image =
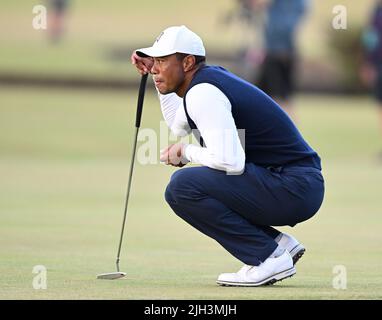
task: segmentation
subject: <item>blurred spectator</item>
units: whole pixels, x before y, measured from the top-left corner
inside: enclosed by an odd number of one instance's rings
[[[298,57],[296,43],[296,35],[297,27],[306,11],[307,5],[307,0],[270,0],[267,5],[266,12],[266,20],[264,28],[264,35],[265,57],[259,76],[257,80],[257,85],[264,91],[277,101],[292,118],[295,119],[291,100],[295,87],[295,72],[296,60]]]
[[[52,43],[57,43],[61,40],[65,30],[65,20],[67,13],[67,9],[69,4],[69,0],[48,0],[49,4],[48,5],[48,27],[49,37]]]
[[[381,130],[382,132],[382,0],[378,0],[375,5],[362,37],[364,50],[364,60],[361,69],[361,78],[366,85],[374,87],[374,94],[378,105],[379,119]],[[379,156],[382,161],[382,151]]]

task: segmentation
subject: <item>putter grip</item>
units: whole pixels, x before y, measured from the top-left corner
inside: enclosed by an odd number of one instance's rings
[[[148,74],[144,74],[146,75],[142,75],[140,83],[138,99],[137,105],[136,122],[136,128],[139,128],[140,126],[144,99],[146,84],[148,76]]]

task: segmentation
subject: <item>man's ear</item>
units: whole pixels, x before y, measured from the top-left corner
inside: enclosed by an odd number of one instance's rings
[[[193,55],[187,55],[183,60],[183,68],[185,72],[192,70],[194,68],[196,61],[195,56]]]

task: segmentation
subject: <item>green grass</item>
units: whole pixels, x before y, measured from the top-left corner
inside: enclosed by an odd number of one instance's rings
[[[326,181],[326,198],[321,210],[314,218],[294,228],[281,229],[297,236],[307,247],[307,252],[297,267],[297,276],[270,287],[258,288],[222,288],[215,284],[217,274],[237,270],[241,265],[215,242],[197,232],[172,213],[163,198],[163,192],[173,169],[162,165],[136,165],[126,231],[122,253],[121,269],[129,274],[125,279],[117,281],[103,281],[94,279],[98,273],[113,272],[122,217],[134,123],[136,99],[136,91],[126,93],[83,91],[46,91],[34,89],[14,88],[0,90],[0,275],[0,299],[337,299],[382,298],[382,279],[380,275],[382,237],[380,232],[382,201],[380,194],[382,166],[375,161],[375,156],[382,146],[377,124],[376,111],[371,100],[364,98],[301,96],[296,101],[300,127],[306,138],[321,153]],[[160,111],[154,95],[148,91],[141,127],[159,129]],[[35,265],[45,265],[48,271],[48,287],[45,291],[32,289],[32,270]],[[345,265],[347,272],[347,290],[337,290],[332,287],[333,269],[337,265]]]

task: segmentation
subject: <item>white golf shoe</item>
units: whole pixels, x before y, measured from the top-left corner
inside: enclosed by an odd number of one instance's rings
[[[286,249],[279,257],[266,259],[265,261],[258,266],[245,265],[236,273],[224,273],[220,275],[217,280],[217,284],[224,286],[244,286],[249,287],[256,286],[269,285],[294,275],[296,271],[294,267],[292,258]]]
[[[285,233],[281,233],[275,240],[279,245],[287,250],[290,254],[293,260],[293,264],[295,265],[305,252],[306,250],[304,246],[300,243],[299,243],[297,239],[290,235]]]

